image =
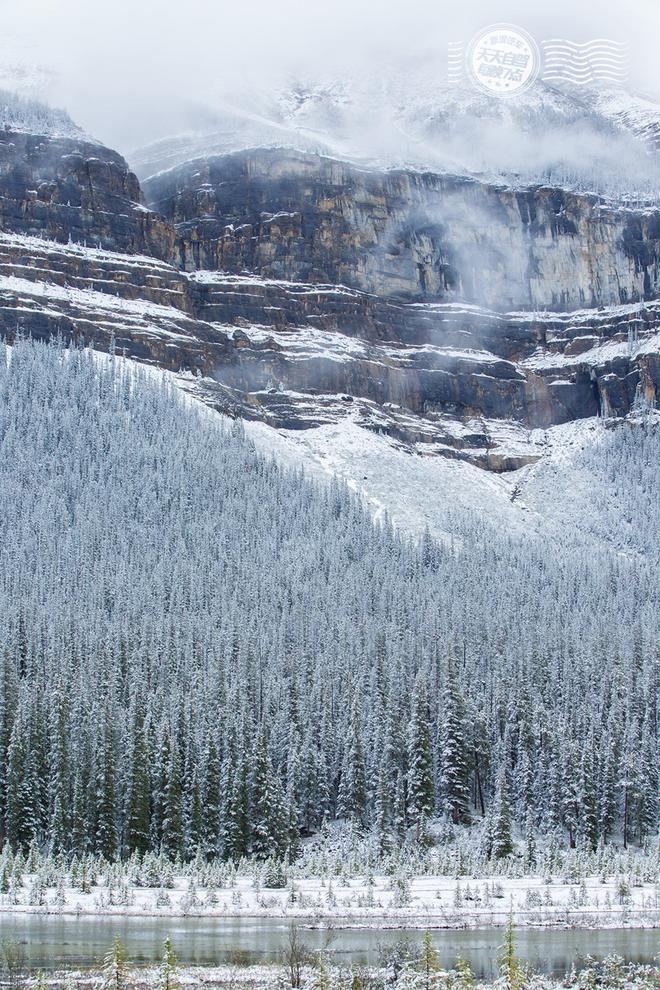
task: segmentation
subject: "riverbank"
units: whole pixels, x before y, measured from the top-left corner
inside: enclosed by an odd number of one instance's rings
[[[488,990],[509,985],[502,964],[498,964],[499,979],[481,980],[463,958],[450,969],[442,969],[433,950],[423,950],[415,958],[398,958],[386,966],[338,965],[325,955],[306,961],[292,959],[289,963],[262,965],[180,966],[172,955],[172,968],[168,973],[169,985],[179,988],[212,988],[238,990],[287,990],[294,983],[299,990],[408,990]],[[658,966],[629,962],[613,954],[603,960],[590,960],[560,979],[529,969],[516,956],[511,963],[519,990],[593,990],[594,986],[606,990],[657,990],[660,980]],[[107,961],[104,967],[92,970],[65,970],[24,978],[20,982],[24,987],[39,990],[87,990],[111,983],[125,990],[153,990],[164,985],[163,965],[134,967],[123,962],[119,971]]]
[[[167,876],[165,885],[149,887],[127,876],[120,879],[110,873],[85,879],[74,886],[60,878],[26,873],[6,894],[0,895],[0,912],[63,915],[250,918],[273,918],[299,921],[309,926],[385,927],[474,929],[504,926],[511,915],[517,927],[601,928],[660,927],[660,885],[620,876],[610,878],[588,876],[574,882],[558,876],[511,878],[496,876],[479,878],[436,876],[291,877],[284,888],[265,887],[259,875],[232,875],[223,886],[200,887],[193,877]]]

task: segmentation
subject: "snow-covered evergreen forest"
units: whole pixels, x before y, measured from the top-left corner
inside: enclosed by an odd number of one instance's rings
[[[50,107],[40,101],[21,96],[8,90],[0,89],[0,127],[14,131],[25,131],[39,135],[47,135],[51,137],[84,138],[85,134],[72,120],[65,110]]]
[[[301,839],[337,817],[373,838],[380,851],[427,841],[431,820],[440,816],[448,826],[478,824],[484,854],[497,860],[512,853],[512,836],[548,835],[569,847],[645,843],[657,827],[658,630],[657,497],[660,437],[650,424],[614,429],[596,452],[583,452],[596,488],[614,484],[635,536],[623,550],[605,542],[589,553],[575,552],[570,528],[553,543],[508,535],[481,518],[457,512],[453,541],[438,546],[428,535],[418,545],[371,519],[357,498],[337,483],[317,484],[258,455],[242,431],[180,395],[165,379],[113,357],[22,341],[0,356],[0,705],[1,839],[16,849],[122,857],[149,851],[173,857],[295,857]]]

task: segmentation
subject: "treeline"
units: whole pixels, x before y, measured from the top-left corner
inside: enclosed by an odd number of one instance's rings
[[[632,525],[623,547],[595,541],[581,554],[569,520],[555,542],[513,536],[457,509],[453,538],[440,546],[427,535],[418,546],[395,533],[388,522],[375,527],[359,502],[340,484],[318,485],[257,455],[238,424],[228,432],[208,413],[186,403],[168,384],[112,358],[21,341],[0,360],[0,841],[25,851],[34,843],[54,853],[103,855],[108,860],[149,851],[177,857],[293,857],[301,837],[340,817],[374,836],[381,851],[427,837],[430,818],[441,816],[454,823],[486,822],[483,840],[493,858],[509,855],[516,828],[528,837],[545,832],[570,845],[642,842],[657,826],[658,623],[656,562],[646,546],[658,546],[656,504],[660,443],[652,424],[612,431],[597,453],[584,452],[584,467],[596,488],[616,475],[616,505]]]
[[[57,137],[85,137],[84,133],[72,120],[65,110],[50,107],[39,101],[5,90],[0,90],[0,127],[9,130],[27,131],[36,134]]]

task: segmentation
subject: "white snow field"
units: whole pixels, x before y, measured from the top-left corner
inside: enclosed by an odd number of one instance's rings
[[[403,889],[398,878],[378,875],[353,877],[303,876],[291,879],[285,889],[270,889],[260,885],[257,872],[227,876],[226,886],[202,888],[185,876],[173,875],[167,888],[147,888],[131,882],[110,887],[105,876],[89,893],[59,884],[47,887],[35,886],[35,875],[25,875],[23,887],[11,897],[0,896],[0,912],[71,914],[257,917],[294,918],[382,927],[403,925],[420,928],[481,928],[506,925],[510,915],[517,926],[607,928],[660,926],[660,884],[638,879],[638,886],[631,885],[622,877],[586,876],[572,882],[564,877],[527,877],[515,879],[496,875],[477,878],[428,875],[411,877]]]
[[[502,451],[521,450],[536,453],[541,459],[518,470],[497,475],[460,460],[409,452],[386,436],[365,430],[347,418],[339,423],[302,431],[277,431],[261,423],[246,423],[246,431],[260,451],[272,453],[279,461],[300,466],[315,476],[338,477],[364,498],[377,520],[387,513],[395,527],[419,536],[427,527],[436,538],[460,540],[458,521],[462,512],[480,513],[490,524],[516,534],[538,538],[573,527],[578,543],[598,542],[624,551],[630,534],[634,537],[634,522],[627,519],[621,503],[622,492],[594,490],[593,476],[583,462],[583,452],[597,449],[617,429],[632,429],[632,425],[591,418],[544,430],[527,431],[516,423],[498,423]],[[660,423],[658,413],[649,413],[651,420]]]

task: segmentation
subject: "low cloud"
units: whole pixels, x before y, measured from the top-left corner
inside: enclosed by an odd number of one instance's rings
[[[604,36],[633,45],[631,85],[654,95],[660,95],[660,77],[656,55],[660,24],[660,6],[653,0],[643,0],[625,12],[619,2],[595,0],[579,5],[567,0],[544,4],[541,11],[530,4],[508,0],[447,5],[439,0],[382,0],[335,0],[334,4],[295,0],[247,0],[243,3],[227,0],[115,0],[111,5],[94,0],[0,0],[3,29],[0,49],[3,65],[24,70],[22,86],[29,89],[31,72],[34,92],[67,109],[78,123],[100,140],[125,152],[169,134],[176,133],[211,119],[222,105],[240,106],[245,113],[262,113],[264,98],[292,79],[367,74],[387,80],[394,69],[404,73],[422,60],[436,67],[439,80],[445,74],[447,41],[467,38],[487,23],[506,21],[522,25],[538,39],[560,37],[581,41]]]

